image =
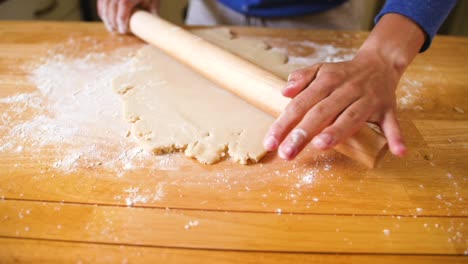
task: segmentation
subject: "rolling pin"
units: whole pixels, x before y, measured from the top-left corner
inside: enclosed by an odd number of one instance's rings
[[[274,117],[278,117],[288,104],[291,99],[285,97],[278,91],[285,86],[286,82],[277,76],[197,36],[182,28],[144,11],[135,11],[131,17],[129,24],[132,33],[140,38],[162,50],[169,55],[188,66],[206,78]],[[341,144],[336,146],[335,150],[372,168],[381,155],[385,152],[387,143],[383,136],[366,125],[361,130]]]

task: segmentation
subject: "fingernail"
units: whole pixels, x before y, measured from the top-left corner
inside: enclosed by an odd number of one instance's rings
[[[401,144],[397,146],[396,149],[396,155],[401,157],[405,155],[407,150],[405,145],[403,144]]]
[[[277,148],[278,144],[278,142],[275,137],[272,136],[268,136],[264,141],[264,145],[265,149],[271,151]]]
[[[118,30],[120,34],[125,34],[125,32],[124,28],[120,25],[118,25]]]
[[[295,86],[296,84],[296,82],[293,82],[291,81],[287,83],[284,89],[286,90],[291,88]]]
[[[113,32],[115,31],[113,27],[112,27],[110,23],[109,24],[107,20],[104,20],[104,23],[108,31]]]
[[[118,30],[120,34],[125,34],[126,32],[124,24],[122,22],[118,21],[117,23],[118,27]]]
[[[296,83],[294,82],[288,82],[284,88],[283,88],[282,92],[283,94],[286,93],[286,92],[294,87]]]
[[[287,160],[291,159],[292,158],[296,155],[297,151],[294,147],[290,146],[286,146],[286,147],[280,149],[279,154],[280,158]]]
[[[333,139],[331,135],[324,133],[322,134],[320,134],[313,139],[312,144],[313,144],[315,148],[322,149],[326,148],[332,144]]]
[[[110,27],[110,23],[109,25],[105,20],[104,23],[104,24],[107,30],[111,32],[113,31],[111,25]]]
[[[291,140],[296,146],[303,143],[303,142],[307,137],[307,133],[305,130],[298,128],[296,129],[294,129],[291,133]]]

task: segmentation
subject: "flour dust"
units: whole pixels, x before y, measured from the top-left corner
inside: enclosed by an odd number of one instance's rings
[[[0,133],[5,136],[0,137],[0,152],[28,153],[37,156],[53,151],[56,155],[48,155],[57,158],[48,165],[66,174],[74,172],[79,168],[99,167],[113,172],[118,176],[122,176],[128,171],[141,168],[143,163],[150,160],[160,169],[177,169],[177,161],[170,156],[155,156],[142,150],[131,138],[126,136],[129,127],[122,117],[122,111],[120,99],[111,88],[111,82],[113,78],[128,70],[133,50],[129,48],[117,50],[109,54],[103,53],[90,53],[83,57],[71,58],[59,53],[52,52],[50,56],[41,59],[38,65],[25,65],[30,73],[27,80],[36,87],[37,91],[16,94],[0,99],[0,104],[6,105],[6,111],[0,115]]]

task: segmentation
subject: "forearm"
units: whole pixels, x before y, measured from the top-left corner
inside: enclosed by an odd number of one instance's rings
[[[358,51],[357,57],[362,56],[368,57],[369,53],[375,55],[384,60],[388,63],[401,75],[419,52],[426,39],[424,31],[415,23],[411,20],[402,15],[391,13],[383,16],[376,25],[367,39]]]

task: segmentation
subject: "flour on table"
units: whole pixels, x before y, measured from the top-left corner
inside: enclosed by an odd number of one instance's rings
[[[396,92],[397,96],[397,105],[398,109],[403,110],[422,110],[423,108],[421,102],[423,95],[426,90],[422,82],[411,79],[405,76],[403,76],[400,82],[399,87]]]
[[[22,66],[30,73],[28,79],[38,90],[11,95],[0,99],[0,106],[4,112],[0,114],[0,152],[27,153],[38,158],[43,154],[47,157],[54,157],[48,167],[67,173],[75,172],[78,168],[103,168],[114,172],[118,176],[143,167],[150,161],[156,169],[177,169],[177,159],[169,157],[155,157],[141,149],[135,142],[124,137],[130,126],[122,118],[119,96],[111,90],[111,81],[114,77],[127,71],[129,67],[133,49],[119,49],[107,54],[99,52],[92,52],[80,58],[66,56],[59,51],[64,48],[60,45],[50,51],[50,55],[41,59],[36,63]],[[71,40],[64,45],[79,45],[79,41]],[[27,81],[18,82],[18,87],[22,89],[20,85],[27,85]],[[51,150],[57,154],[50,155]]]

